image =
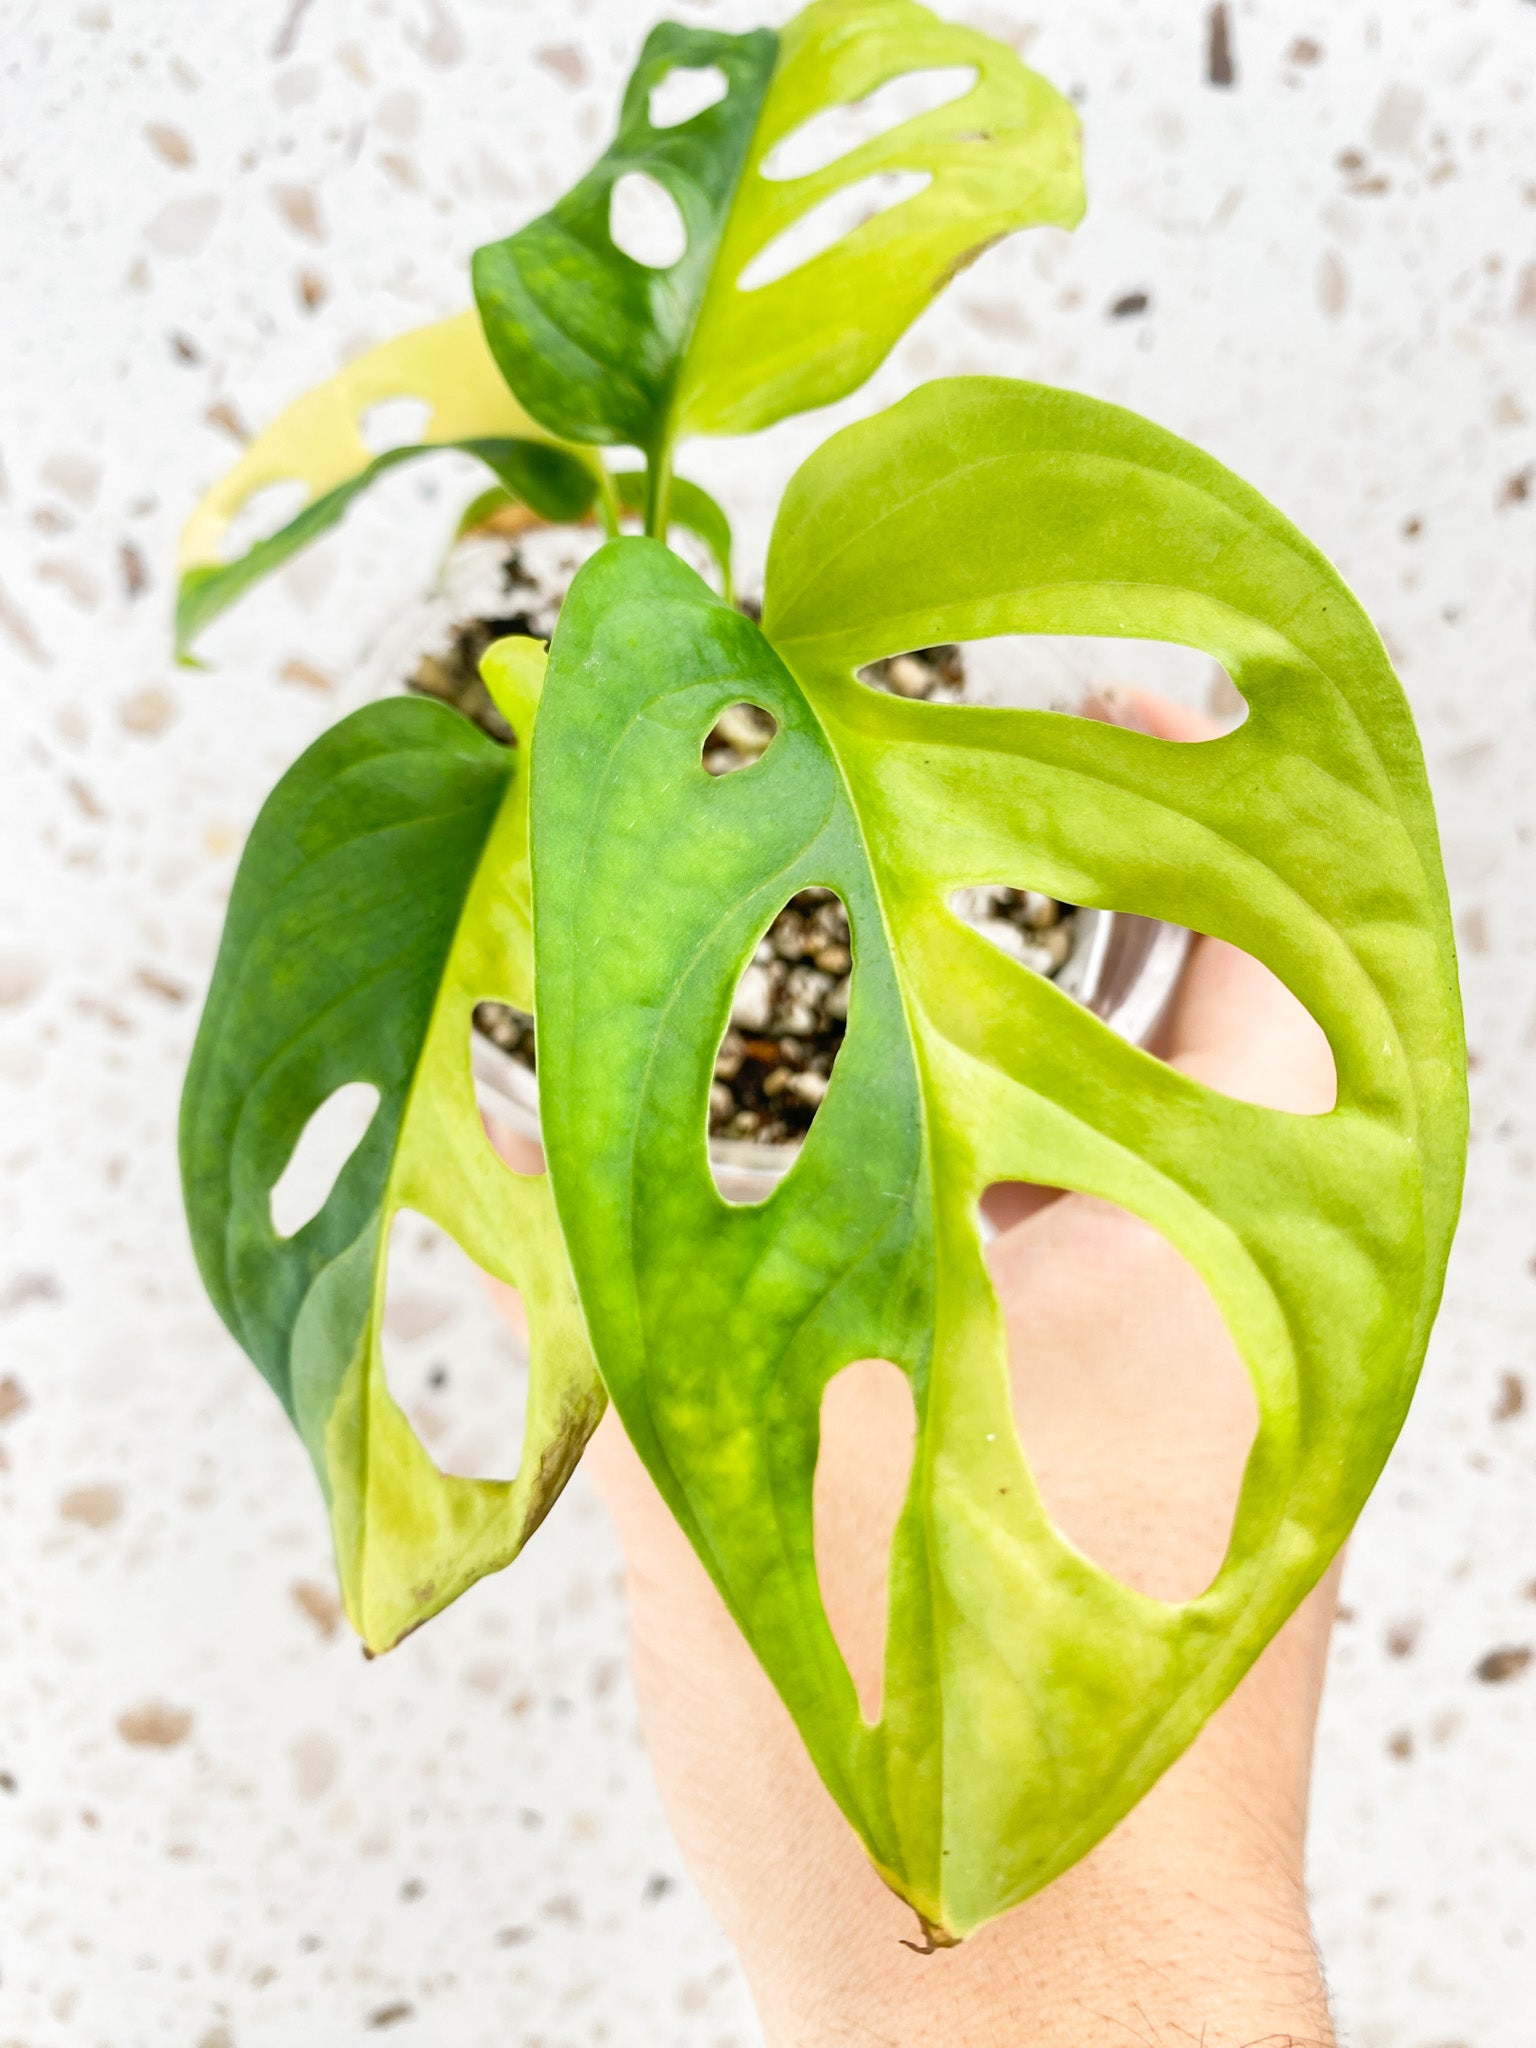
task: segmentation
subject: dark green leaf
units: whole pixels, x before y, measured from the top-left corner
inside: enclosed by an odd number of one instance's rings
[[[616,139],[595,168],[548,213],[510,237],[476,251],[473,266],[475,292],[492,352],[525,407],[564,439],[656,449],[661,445],[679,365],[689,341],[776,59],[779,38],[765,29],[739,37],[665,22],[652,30],[626,90]],[[609,230],[611,191],[621,177],[638,172],[657,180],[678,204],[688,236],[687,254],[669,271],[654,271],[618,250]],[[649,118],[650,94],[676,67],[719,66],[731,86],[727,97],[675,128],[655,130]]]
[[[625,97],[616,141],[587,177],[546,215],[474,257],[475,290],[492,350],[521,402],[554,432],[573,441],[630,444],[647,451],[662,504],[672,441],[685,433],[741,433],[843,396],[863,381],[948,278],[1001,236],[1032,223],[1074,224],[1082,212],[1079,130],[1071,106],[1003,44],[944,22],[913,0],[815,0],[778,38],[763,30],[740,38],[664,24],[651,33]],[[913,71],[969,65],[977,83],[959,99],[889,130],[811,174],[787,179],[763,175],[772,151],[809,120]],[[740,279],[785,231],[844,189],[888,172],[919,172],[928,188],[857,227],[778,281],[744,291]],[[616,248],[608,226],[613,185],[633,172],[650,176],[675,199],[688,233],[688,252],[668,270],[652,270]],[[648,96],[674,66],[718,65],[731,83],[728,97],[676,128],[652,129]]]
[[[453,712],[417,699],[370,705],[323,736],[286,775],[262,811],[244,853],[185,1089],[180,1140],[185,1199],[200,1270],[220,1314],[281,1399],[306,1443],[329,1504],[347,1610],[368,1645],[383,1650],[482,1575],[512,1558],[558,1494],[604,1406],[545,1178],[512,1175],[493,1154],[480,1122],[469,1066],[470,1011],[482,997],[530,1002],[525,755],[496,746]],[[513,1482],[458,1479],[439,1472],[388,1393],[378,1335],[391,1217],[402,1207],[430,1216],[490,1273],[521,1289],[530,1312],[531,1371],[523,1457]],[[345,1083],[377,1088],[378,1110],[317,1215],[289,1238],[278,1236],[270,1196],[313,1113]],[[543,659],[531,642],[505,642],[486,662],[504,709],[527,733]]]
[[[388,451],[353,478],[310,503],[292,521],[229,564],[188,569],[181,578],[177,600],[176,633],[178,655],[188,654],[196,637],[239,596],[341,520],[354,500],[388,469],[421,456],[452,450],[476,456],[499,477],[507,500],[526,504],[542,517],[554,521],[575,521],[589,513],[597,496],[597,483],[589,468],[574,455],[547,443],[532,441],[471,439],[461,441],[411,445]]]

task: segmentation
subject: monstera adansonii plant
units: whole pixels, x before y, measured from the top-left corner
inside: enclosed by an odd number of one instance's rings
[[[760,626],[665,545],[674,523],[705,529],[728,576],[723,515],[671,473],[680,436],[751,429],[853,389],[947,276],[1003,230],[1079,211],[1071,109],[1006,51],[903,0],[820,0],[780,35],[653,31],[608,154],[554,211],[475,258],[476,314],[382,350],[285,415],[193,523],[182,638],[343,508],[371,473],[358,411],[406,387],[435,398],[428,441],[481,453],[506,489],[551,518],[600,511],[612,536],[577,574],[552,643],[499,641],[483,674],[518,743],[502,748],[440,703],[376,702],[322,736],[270,796],[246,847],[186,1088],[181,1142],[191,1231],[212,1300],[293,1417],[327,1495],[348,1615],[381,1651],[515,1554],[557,1497],[608,1400],[797,1724],[817,1769],[880,1873],[940,1941],[960,1937],[1047,1883],[1103,1836],[1183,1750],[1328,1565],[1368,1495],[1403,1419],[1439,1300],[1466,1143],[1463,1034],[1436,831],[1411,717],[1376,632],[1328,563],[1263,499],[1191,445],[1111,405],[998,377],[944,379],[831,438],[792,479],[773,533]],[[1224,1564],[1199,1598],[1165,1604],[1099,1570],[1051,1524],[1014,1425],[1001,1320],[982,1254],[977,1204],[995,1181],[1029,1181],[1101,1196],[1154,1225],[1204,1276],[1251,1376],[1260,1416]],[[1337,1067],[1337,1107],[1306,1117],[1229,1099],[1134,1047],[956,919],[951,894],[982,883],[1169,920],[1236,945],[1270,966],[1324,1027]],[[846,1044],[799,1159],[764,1201],[731,1205],[715,1188],[705,1148],[710,1072],[740,973],[788,896],[814,885],[843,899],[855,954]],[[430,1217],[527,1305],[531,1370],[522,1464],[508,1483],[440,1473],[388,1391],[378,1337],[391,1218],[404,1208]],[[1167,639],[1208,651],[1247,700],[1247,722],[1222,738],[1182,745],[1056,714],[901,701],[858,680],[876,659],[936,643],[1028,632]],[[819,1595],[811,1514],[822,1392],[842,1367],[873,1357],[905,1374],[917,1418],[913,1466],[893,1544],[880,1718],[866,1721]],[[470,1078],[469,1016],[483,998],[535,1012],[546,1174],[511,1172],[488,1143]],[[775,179],[772,152],[812,118],[916,69],[969,66],[969,90],[817,170]],[[374,1118],[317,1216],[284,1238],[269,1198],[316,1109],[354,1081],[378,1091]],[[930,183],[776,282],[748,289],[752,261],[831,194],[873,173],[919,169]],[[616,249],[607,212],[616,180],[638,170],[672,193],[688,252],[659,272]],[[296,473],[313,495],[296,524],[232,565],[207,559],[232,511],[261,483]],[[712,778],[700,748],[722,710],[744,700],[771,713],[777,733],[755,766]],[[649,95],[673,70],[713,66],[725,96],[671,130],[652,126]],[[645,472],[617,483],[597,448],[637,447]]]

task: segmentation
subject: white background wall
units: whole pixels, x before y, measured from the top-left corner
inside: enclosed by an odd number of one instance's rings
[[[730,1955],[682,1876],[637,1744],[611,1535],[580,1479],[525,1562],[375,1666],[331,1623],[321,1509],[299,1446],[201,1297],[183,1235],[172,1162],[175,1096],[240,841],[269,782],[308,740],[370,689],[368,649],[428,580],[463,481],[451,465],[403,477],[213,636],[214,674],[177,674],[167,656],[173,537],[192,499],[236,454],[235,436],[363,346],[465,303],[468,252],[548,204],[601,146],[646,12],[617,0],[44,0],[0,6],[0,646],[5,738],[0,952],[0,1730],[0,2045],[20,2048],[335,2048],[355,2040],[744,2048],[757,2037]],[[1068,383],[1132,405],[1201,442],[1265,490],[1340,562],[1387,635],[1420,720],[1443,822],[1475,1054],[1471,1190],[1443,1319],[1410,1428],[1354,1545],[1324,1719],[1314,1835],[1318,1922],[1348,2039],[1360,2048],[1529,2048],[1536,1981],[1536,1666],[1494,1684],[1475,1676],[1489,1650],[1536,1646],[1536,1216],[1532,1216],[1536,762],[1536,16],[1531,0],[1238,0],[1233,89],[1205,82],[1204,7],[1167,0],[953,4],[950,12],[1009,35],[1083,104],[1093,211],[1079,235],[1032,234],[988,256],[912,334],[853,412],[936,372],[988,369]],[[453,1361],[447,1404],[510,1357],[464,1275],[419,1252],[396,1324],[408,1370]],[[829,423],[819,418],[690,459],[738,512],[751,574],[777,488]],[[682,19],[747,27],[749,0],[674,0]],[[1108,317],[1135,290],[1147,313]]]

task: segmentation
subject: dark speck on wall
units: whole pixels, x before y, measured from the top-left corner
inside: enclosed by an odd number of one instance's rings
[[[414,2015],[414,2007],[406,2001],[396,2001],[375,2009],[369,2016],[366,2025],[371,2030],[383,2030],[412,2019]]]
[[[133,540],[125,539],[119,545],[119,561],[125,595],[131,600],[137,598],[149,587],[150,577],[147,563],[142,552]]]
[[[1230,88],[1236,84],[1236,73],[1233,55],[1229,9],[1223,0],[1210,8],[1208,19],[1208,80],[1214,87]]]
[[[1493,1419],[1498,1422],[1507,1422],[1521,1415],[1526,1407],[1526,1395],[1524,1383],[1520,1376],[1512,1372],[1505,1372],[1501,1377],[1498,1394],[1493,1409]]]
[[[1421,1623],[1416,1619],[1396,1623],[1388,1631],[1386,1638],[1386,1648],[1390,1656],[1401,1659],[1411,1655],[1417,1644],[1421,1629]]]
[[[1493,1684],[1506,1682],[1523,1674],[1531,1664],[1533,1653],[1530,1647],[1502,1647],[1489,1652],[1476,1665],[1476,1676],[1482,1683]]]
[[[1110,308],[1110,318],[1120,319],[1142,315],[1148,311],[1150,306],[1150,295],[1144,291],[1135,291],[1124,295],[1113,302]]]

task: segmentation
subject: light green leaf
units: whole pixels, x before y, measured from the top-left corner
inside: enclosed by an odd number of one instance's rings
[[[187,661],[195,637],[249,587],[341,520],[351,503],[389,468],[427,453],[454,448],[478,456],[518,499],[549,520],[579,519],[610,494],[603,463],[589,451],[565,448],[524,412],[503,383],[489,354],[474,312],[405,335],[365,355],[288,407],[199,505],[182,536],[176,627],[177,656]],[[303,483],[308,501],[292,520],[233,560],[223,560],[229,524],[257,491],[288,481]],[[361,429],[371,407],[400,397],[424,401],[430,408],[420,441],[373,456]]]
[[[473,498],[461,514],[455,530],[456,541],[488,524],[499,514],[521,502],[509,491],[500,485],[487,487]]]
[[[568,440],[636,445],[649,455],[661,504],[671,444],[680,434],[747,432],[854,390],[951,276],[1001,235],[1034,223],[1074,224],[1083,210],[1077,121],[1068,103],[999,42],[943,22],[913,0],[816,0],[778,38],[764,30],[741,38],[664,23],[651,33],[626,93],[616,141],[587,177],[546,215],[475,255],[474,285],[493,353],[529,411]],[[779,180],[763,175],[771,151],[809,120],[915,70],[973,66],[977,83],[956,101],[906,122],[807,176]],[[779,281],[743,292],[740,276],[780,235],[838,192],[875,175],[901,170],[928,176],[927,188],[860,226]],[[651,269],[616,248],[609,227],[611,193],[621,177],[639,173],[656,180],[676,202],[689,238],[686,253],[670,269]],[[675,68],[718,65],[731,85],[726,98],[675,128],[653,128],[649,94]]]
[[[561,1490],[604,1406],[545,1177],[512,1174],[491,1151],[476,1105],[469,1060],[471,1009],[483,997],[531,1006],[525,752],[498,747],[455,713],[422,700],[400,698],[364,708],[323,736],[284,777],[259,816],[242,859],[182,1102],[181,1157],[187,1211],[203,1280],[224,1321],[273,1387],[306,1442],[329,1507],[347,1613],[370,1649],[383,1650],[520,1550]],[[486,1272],[520,1289],[529,1313],[531,1362],[523,1451],[514,1481],[470,1480],[440,1473],[388,1391],[379,1344],[390,1221],[404,1207],[438,1222]],[[270,1198],[312,1114],[344,1084],[370,1083],[380,1098],[370,1126],[315,1217],[286,1239],[273,1226]],[[537,643],[504,641],[487,657],[486,672],[505,714],[528,735],[544,663]]]
[[[1069,102],[1002,43],[939,18],[912,0],[818,0],[790,23],[673,400],[678,434],[754,432],[789,414],[834,402],[863,383],[920,313],[954,276],[999,239],[1028,226],[1074,227],[1084,212],[1079,122]],[[762,175],[771,153],[816,113],[864,98],[891,80],[919,70],[973,66],[977,83],[964,96],[895,127],[811,174],[783,181]],[[784,232],[838,192],[871,176],[904,172],[928,174],[929,185],[777,281],[743,292],[738,279]]]
[[[935,385],[829,443],[796,477],[774,536],[762,633],[652,542],[616,542],[583,569],[561,618],[534,744],[532,833],[542,1118],[560,1217],[605,1382],[633,1442],[794,1717],[819,1771],[887,1881],[941,1934],[962,1935],[1052,1880],[1113,1826],[1183,1750],[1329,1563],[1378,1475],[1407,1407],[1441,1289],[1465,1151],[1464,1053],[1446,896],[1411,717],[1375,633],[1331,567],[1263,500],[1198,451],[1116,408],[1027,385],[970,378]],[[1126,1587],[1074,1549],[1048,1519],[1014,1428],[1001,1319],[980,1252],[976,1204],[994,1180],[1036,1181],[1106,1198],[1154,1225],[1205,1277],[1249,1369],[1261,1414],[1224,1566],[1200,1598],[1168,1605]],[[1135,1048],[958,922],[946,905],[955,888],[996,881],[1170,920],[1230,941],[1269,965],[1323,1024],[1338,1066],[1337,1109],[1305,1118],[1226,1098]],[[793,1170],[761,1205],[729,1208],[711,1183],[704,1137],[712,1063],[739,973],[786,896],[811,884],[841,893],[856,955],[848,1036],[822,1108]],[[1022,631],[1177,639],[1221,659],[1251,707],[1242,729],[1197,747],[1052,715],[903,702],[857,683],[860,665],[910,647]],[[823,1387],[841,1366],[888,1358],[908,1376],[918,1424],[911,1484],[894,1543],[881,1720],[867,1725],[823,1611],[812,1555],[812,1488]],[[766,706],[780,731],[756,767],[716,780],[699,763],[711,722],[737,699]]]

